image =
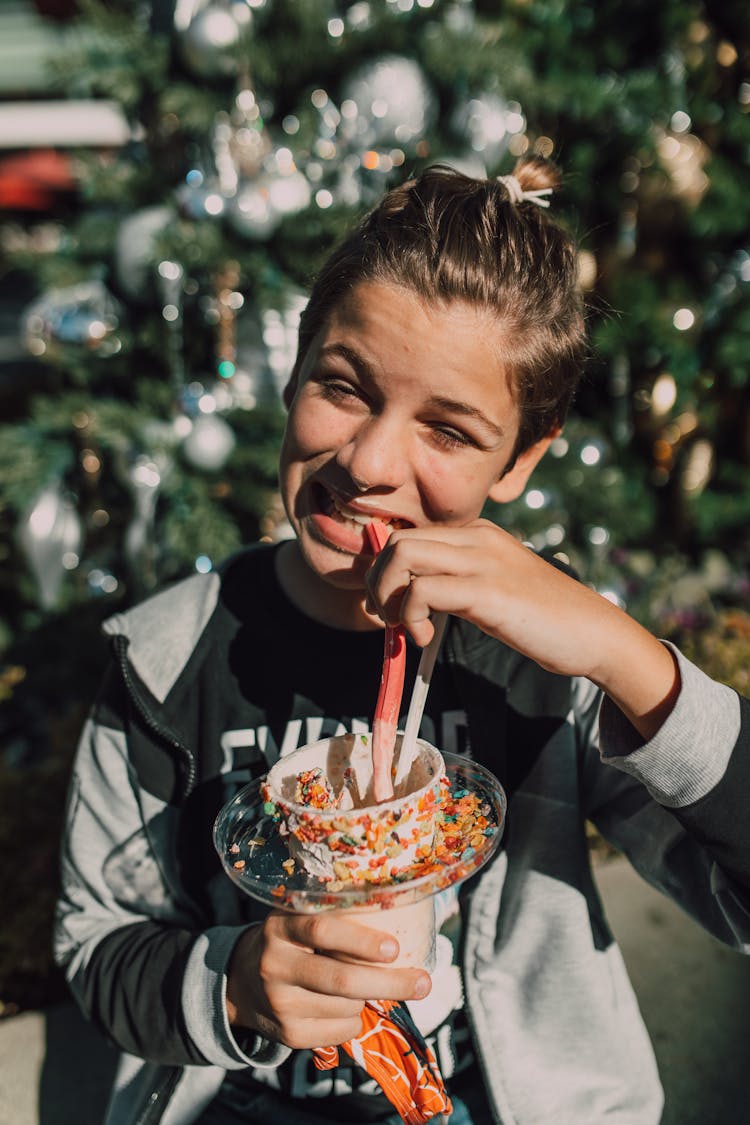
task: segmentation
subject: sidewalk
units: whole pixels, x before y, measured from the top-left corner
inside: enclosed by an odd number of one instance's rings
[[[667,1096],[667,1108],[661,1125],[746,1125],[750,1120],[750,960],[728,950],[702,932],[672,904],[642,882],[622,859],[613,859],[597,865],[597,878],[610,920],[621,946],[655,1047]],[[40,1013],[28,1013],[0,1022],[0,1125],[100,1125],[115,1055],[83,1021],[72,1005],[62,1005]]]

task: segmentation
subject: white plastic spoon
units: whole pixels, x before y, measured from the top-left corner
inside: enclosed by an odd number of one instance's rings
[[[416,743],[432,675],[448,617],[447,613],[437,612],[433,616],[434,636],[422,652],[410,702],[394,781],[394,788],[398,786],[408,775],[415,757]]]

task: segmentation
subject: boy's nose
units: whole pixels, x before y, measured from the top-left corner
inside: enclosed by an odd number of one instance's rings
[[[347,472],[360,492],[375,488],[397,489],[404,483],[406,472],[406,443],[393,426],[389,426],[378,420],[372,420],[369,424],[359,429],[348,445],[341,449],[338,458],[339,463]]]

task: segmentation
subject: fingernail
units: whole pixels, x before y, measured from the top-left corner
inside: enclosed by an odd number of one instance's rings
[[[382,958],[388,960],[393,960],[396,956],[398,952],[398,947],[396,943],[393,939],[386,939],[380,943],[379,953]]]
[[[425,997],[429,993],[431,986],[430,978],[423,976],[419,978],[414,987],[414,994],[417,999]]]

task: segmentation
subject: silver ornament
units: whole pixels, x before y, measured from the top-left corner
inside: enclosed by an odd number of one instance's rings
[[[181,13],[179,7],[175,13],[175,30],[181,56],[186,66],[195,78],[219,79],[233,76],[239,71],[238,47],[252,17],[252,12],[248,4],[229,3],[221,0],[206,0],[193,5],[192,14],[186,20],[183,3]]]
[[[241,409],[253,409],[259,401],[275,393],[270,373],[267,350],[262,335],[260,314],[256,306],[246,304],[237,317],[236,332],[236,372],[225,384],[232,398],[232,406]]]
[[[312,192],[309,180],[291,161],[279,161],[274,153],[268,160],[265,167],[253,178],[242,180],[235,196],[228,201],[226,213],[228,223],[238,234],[256,241],[265,240],[273,234],[285,217],[303,210],[310,204]]]
[[[21,522],[18,537],[37,585],[39,602],[43,609],[50,610],[57,606],[65,572],[78,565],[82,536],[82,526],[78,512],[72,500],[59,481],[45,486],[36,497]]]
[[[169,458],[164,452],[152,457],[146,454],[137,455],[128,467],[127,482],[133,498],[133,514],[124,536],[124,553],[128,563],[134,586],[142,592],[153,587],[157,579],[156,567],[157,549],[153,532],[157,504],[164,477],[170,466]]]
[[[22,333],[26,347],[32,355],[53,362],[91,352],[105,358],[120,351],[122,345],[116,330],[120,323],[121,307],[101,281],[93,280],[71,286],[49,290],[31,304],[22,315]]]
[[[342,88],[342,111],[349,108],[345,103],[353,103],[357,114],[346,117],[348,131],[355,133],[363,146],[394,143],[408,147],[421,138],[436,119],[437,101],[418,64],[414,60],[392,54],[360,66],[345,81]]]
[[[270,189],[266,176],[262,174],[252,179],[241,181],[236,195],[227,202],[226,217],[228,224],[237,234],[254,241],[262,241],[270,238],[281,222],[281,215],[272,206]]]
[[[302,172],[294,169],[289,171],[280,171],[276,174],[268,176],[268,186],[271,208],[278,216],[283,217],[293,214],[305,209],[309,205],[311,198],[311,189],[309,181]]]
[[[302,291],[294,289],[289,291],[280,307],[265,309],[262,314],[262,338],[267,351],[268,363],[276,392],[280,399],[290,377],[297,353],[299,325],[301,314],[307,303],[308,295]]]
[[[457,135],[468,142],[468,147],[480,155],[489,168],[495,168],[507,150],[512,134],[523,131],[525,121],[517,103],[509,103],[495,93],[483,93],[457,108],[452,120],[452,128]]]
[[[236,443],[236,436],[230,425],[215,413],[199,414],[195,419],[191,428],[182,445],[183,454],[193,467],[208,472],[217,471],[222,468],[231,454]]]
[[[124,218],[118,230],[115,243],[114,274],[118,287],[129,300],[137,302],[150,301],[154,295],[155,244],[158,238],[174,219],[174,209],[164,204],[141,209]]]

